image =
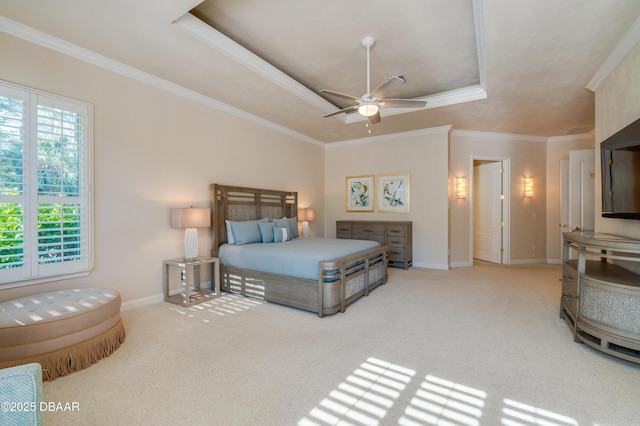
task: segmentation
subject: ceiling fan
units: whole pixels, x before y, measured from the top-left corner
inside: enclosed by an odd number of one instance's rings
[[[319,92],[355,102],[353,105],[325,115],[322,118],[330,117],[342,113],[349,113],[357,110],[361,115],[367,117],[370,124],[375,124],[381,122],[380,111],[381,108],[422,108],[426,106],[426,101],[422,101],[410,99],[385,99],[385,95],[406,82],[405,76],[401,75],[393,76],[387,79],[372,92],[370,89],[370,48],[375,44],[375,38],[371,36],[366,36],[361,41],[362,46],[367,49],[367,92],[359,98],[358,97],[334,91],[325,89],[320,90]]]

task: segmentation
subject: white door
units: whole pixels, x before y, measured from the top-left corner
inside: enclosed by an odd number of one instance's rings
[[[594,231],[595,225],[595,152],[592,148],[587,150],[570,151],[569,167],[569,224],[571,230],[580,231]]]
[[[495,263],[502,263],[503,245],[503,167],[502,162],[492,162],[474,166],[474,195],[473,199],[474,207],[473,227],[474,237],[473,258]]]
[[[569,208],[569,194],[570,182],[569,159],[561,159],[560,161],[561,197],[561,210],[559,227],[560,231],[559,240],[561,255],[563,251],[563,240],[562,233],[571,231],[569,216],[570,215]]]

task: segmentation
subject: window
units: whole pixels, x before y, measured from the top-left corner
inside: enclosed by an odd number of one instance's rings
[[[91,105],[0,81],[0,288],[29,284],[87,274],[92,265],[91,132]]]

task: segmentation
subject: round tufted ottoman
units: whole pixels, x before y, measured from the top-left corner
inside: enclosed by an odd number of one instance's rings
[[[85,288],[57,291],[30,296],[0,303],[0,368],[35,362],[40,363],[44,380],[51,380],[85,368],[114,352],[125,339],[125,331],[120,315],[121,298],[118,292],[110,289]]]

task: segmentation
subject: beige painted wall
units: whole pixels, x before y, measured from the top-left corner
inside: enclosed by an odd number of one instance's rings
[[[509,257],[511,263],[546,263],[546,139],[539,138],[488,133],[459,131],[453,130],[451,137],[450,182],[455,182],[456,176],[466,176],[468,187],[473,178],[471,158],[506,158],[510,160],[510,180],[509,185],[510,203],[510,244]],[[467,199],[458,201],[452,193],[451,214],[451,265],[456,266],[468,266],[472,264],[471,253],[471,220],[472,192],[467,190]],[[527,200],[523,196],[523,182],[525,176],[532,176],[534,180],[534,198]]]
[[[313,234],[323,235],[324,149],[108,71],[0,33],[0,51],[4,52],[0,65],[0,79],[21,85],[93,103],[94,110],[95,270],[87,277],[0,291],[0,300],[8,300],[22,295],[73,287],[107,287],[119,290],[125,302],[159,296],[162,292],[162,260],[181,256],[183,232],[169,227],[169,209],[173,207],[210,207],[209,183],[215,183],[299,191],[300,205],[317,208],[320,219],[311,225]],[[200,229],[200,254],[210,254],[211,239],[208,230]]]
[[[0,49],[4,55],[0,65],[0,79],[93,103],[94,106],[95,270],[89,277],[0,291],[0,300],[61,288],[103,286],[119,289],[125,302],[158,297],[161,292],[161,260],[182,255],[182,232],[168,227],[169,207],[209,206],[209,182],[299,191],[300,206],[316,209],[317,219],[311,225],[311,236],[335,237],[335,221],[341,219],[413,220],[414,224],[414,265],[444,269],[448,267],[447,249],[451,246],[451,264],[470,264],[470,201],[452,200],[450,212],[448,206],[449,177],[470,176],[470,156],[511,158],[511,262],[521,263],[560,258],[554,241],[559,213],[559,161],[572,149],[582,149],[589,141],[561,141],[558,145],[524,138],[473,132],[453,132],[449,147],[449,127],[385,138],[371,138],[361,143],[341,143],[322,148],[186,99],[0,33]],[[635,47],[596,91],[596,145],[640,116],[640,46]],[[411,172],[411,213],[345,213],[345,177],[351,175]],[[601,218],[599,153],[596,149],[596,230],[640,238],[640,222]],[[535,176],[536,194],[532,201],[522,200],[522,176]],[[200,252],[205,255],[212,241],[206,230],[200,230]]]
[[[326,149],[325,164],[325,228],[327,237],[336,237],[335,220],[408,220],[413,222],[413,262],[414,266],[442,269],[448,269],[448,142],[449,126],[424,131],[395,135],[394,139],[374,137],[360,142],[332,144]],[[372,213],[346,212],[346,176],[376,175],[376,190],[377,190],[377,174],[409,172],[411,176],[411,213],[377,213],[377,192],[375,197],[376,211]]]
[[[549,138],[547,145],[547,166],[546,164],[547,183],[547,263],[561,263],[561,247],[562,241],[560,224],[561,220],[561,171],[560,160],[564,159],[568,160],[570,151],[588,149],[594,149],[594,134],[585,134],[566,136],[553,137]]]
[[[640,221],[634,220],[601,218],[602,202],[600,193],[601,177],[601,171],[599,147],[601,142],[640,117],[640,43],[638,43],[599,86],[596,90],[596,133],[595,138],[597,147],[596,152],[596,231],[636,238],[640,238]]]

